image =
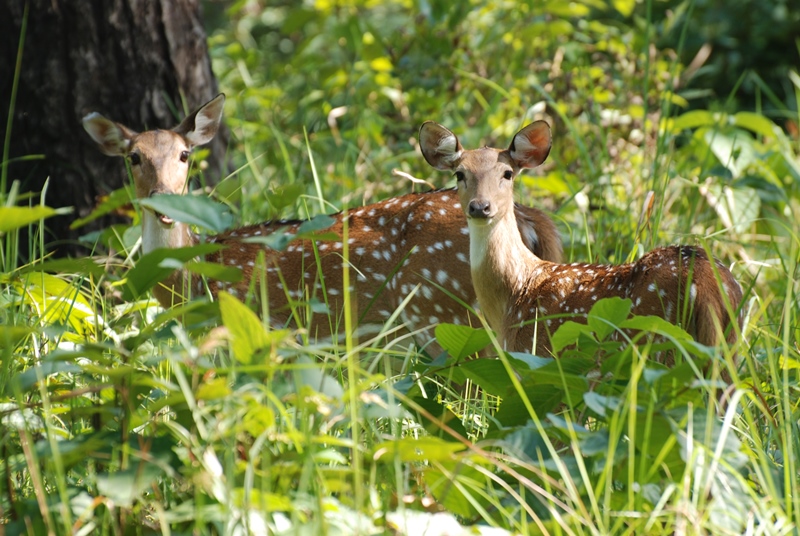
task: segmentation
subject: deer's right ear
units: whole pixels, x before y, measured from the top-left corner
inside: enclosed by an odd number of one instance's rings
[[[422,153],[427,162],[436,169],[446,171],[454,169],[457,165],[463,151],[463,149],[457,137],[448,129],[432,121],[426,121],[421,127],[419,133],[419,140]]]
[[[114,122],[104,117],[98,113],[94,112],[85,116],[82,121],[83,127],[91,137],[99,146],[101,151],[105,154],[111,156],[123,156],[127,155],[131,140],[137,133],[120,124]]]
[[[220,92],[216,97],[199,108],[183,120],[173,131],[184,136],[192,146],[197,146],[205,144],[211,141],[217,133],[221,121],[225,99],[225,95]]]

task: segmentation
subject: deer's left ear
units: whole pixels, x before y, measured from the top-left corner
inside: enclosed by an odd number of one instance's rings
[[[448,129],[432,121],[426,121],[421,127],[419,133],[419,140],[422,153],[428,163],[435,168],[440,170],[447,171],[455,168],[461,156],[463,149],[457,137]]]
[[[178,126],[173,129],[176,133],[183,135],[192,146],[198,146],[210,142],[216,134],[221,122],[225,98],[224,94],[219,94],[213,99],[202,106],[185,118]]]
[[[534,168],[542,164],[545,160],[550,152],[552,139],[549,125],[544,121],[539,120],[532,123],[522,129],[515,135],[509,148],[509,154],[519,168]]]

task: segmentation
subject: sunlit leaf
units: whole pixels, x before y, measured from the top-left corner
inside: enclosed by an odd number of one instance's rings
[[[551,345],[554,353],[558,354],[562,350],[567,347],[576,343],[582,335],[587,335],[592,336],[593,329],[586,324],[571,321],[567,321],[560,325],[556,331],[551,337]]]
[[[785,140],[785,135],[781,129],[772,121],[763,115],[751,112],[743,111],[733,114],[732,121],[735,126],[745,128],[766,138],[775,138],[781,140]]]
[[[442,323],[436,326],[435,331],[436,341],[447,351],[449,355],[458,360],[474,354],[486,347],[492,342],[489,335],[483,327],[478,329],[467,326]]]
[[[202,196],[167,194],[162,194],[138,201],[142,206],[168,216],[177,221],[199,226],[217,233],[223,232],[231,226],[233,219],[228,207],[214,201],[208,197]]]
[[[761,206],[761,198],[754,189],[739,185],[734,188],[714,182],[702,190],[702,191],[710,206],[714,208],[724,226],[733,228],[738,233],[746,232],[760,216]]]
[[[665,335],[676,340],[692,340],[691,336],[683,329],[676,325],[658,316],[634,316],[620,323],[620,327],[624,329],[629,329],[642,331]]]
[[[701,127],[714,125],[718,120],[718,116],[710,112],[703,110],[693,110],[683,114],[672,120],[671,128],[672,132],[677,134],[685,130],[692,130]]]
[[[698,132],[717,158],[720,164],[729,169],[735,178],[741,177],[747,167],[758,162],[760,157],[753,145],[753,140],[750,134],[740,129],[723,131],[716,129],[704,129]]]
[[[268,333],[261,321],[254,312],[233,296],[225,292],[220,292],[218,296],[219,305],[223,323],[230,332],[234,357],[242,364],[251,364],[256,356],[263,353],[269,354],[274,345],[285,339],[288,334],[288,330],[273,330]]]
[[[45,206],[39,205],[31,207],[0,206],[0,233],[4,233],[16,229],[24,227],[28,225],[50,217],[58,213],[55,209]]]
[[[466,448],[462,443],[448,442],[436,437],[406,437],[393,441],[389,441],[378,444],[373,450],[373,459],[391,463],[396,457],[402,462],[437,461],[443,462],[452,460],[455,453],[462,451]]]
[[[616,297],[612,297],[599,300],[592,307],[587,318],[587,323],[594,331],[598,340],[604,340],[617,329],[618,326],[629,316],[632,305],[631,299]]]
[[[204,382],[197,388],[196,397],[199,400],[212,400],[224,398],[230,395],[231,391],[226,378],[222,377],[217,377]]]
[[[631,15],[636,4],[636,0],[612,0],[613,6],[623,17],[627,17]]]
[[[58,273],[81,274],[98,278],[105,274],[105,267],[94,259],[89,257],[73,258],[51,259],[38,263],[26,265],[17,272],[21,274],[38,271],[54,273]]]
[[[190,261],[185,264],[186,269],[192,273],[204,276],[213,280],[234,283],[241,281],[243,278],[243,271],[238,267],[202,261]]]

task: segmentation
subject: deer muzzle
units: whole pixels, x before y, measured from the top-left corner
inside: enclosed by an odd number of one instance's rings
[[[486,200],[474,199],[468,203],[468,215],[470,218],[483,219],[489,219],[492,215],[492,208],[490,202]]]

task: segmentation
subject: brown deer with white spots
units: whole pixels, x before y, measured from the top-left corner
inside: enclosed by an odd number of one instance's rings
[[[302,221],[280,221],[257,224],[213,236],[207,240],[224,246],[223,250],[207,256],[205,260],[241,268],[244,278],[237,284],[202,279],[183,270],[177,270],[152,291],[164,308],[210,291],[212,297],[223,289],[240,298],[262,295],[251,283],[259,281],[257,262],[262,251],[266,261],[266,291],[271,324],[281,326],[296,322],[311,329],[311,336],[327,336],[342,329],[344,247],[348,249],[351,300],[355,306],[354,318],[362,324],[383,324],[410,293],[417,291],[401,316],[411,330],[443,322],[469,324],[468,310],[446,293],[469,305],[476,303],[469,270],[469,238],[454,188],[423,193],[414,193],[333,215],[334,224],[322,232],[342,237],[347,224],[347,241],[294,240],[284,251],[276,251],[246,239],[265,236],[280,230],[295,234]],[[209,142],[216,133],[222,115],[224,98],[221,94],[188,116],[176,128],[138,133],[94,113],[83,118],[84,127],[106,155],[127,157],[130,163],[138,199],[164,193],[179,194],[186,192],[190,149]],[[555,261],[561,259],[561,242],[553,222],[540,210],[519,206],[514,209],[522,238],[537,256]],[[189,226],[143,207],[142,218],[142,238],[144,254],[159,248],[175,248],[196,245],[199,239]],[[293,317],[291,304],[306,301],[313,296],[327,304],[331,314],[315,314],[312,319]]]
[[[680,325],[700,343],[713,346],[724,339],[732,345],[738,336],[732,320],[742,301],[742,289],[729,270],[718,261],[712,261],[702,249],[689,246],[675,246],[656,249],[634,263],[622,265],[562,264],[544,259],[525,247],[514,219],[513,182],[523,168],[534,168],[543,163],[551,149],[551,132],[547,122],[537,121],[518,131],[507,150],[484,147],[476,150],[464,150],[455,135],[444,127],[433,122],[423,123],[419,134],[421,149],[426,160],[436,169],[455,172],[460,203],[469,227],[471,274],[480,309],[502,345],[509,351],[533,351],[539,355],[550,355],[550,335],[566,320],[580,320],[598,299],[616,296],[632,300],[632,314],[658,316]]]

